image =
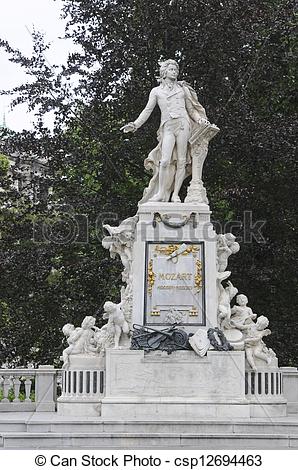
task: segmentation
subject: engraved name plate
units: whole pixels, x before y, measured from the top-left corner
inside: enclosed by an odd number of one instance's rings
[[[148,242],[146,246],[146,268],[145,291],[145,302],[144,323],[147,325],[167,325],[173,323],[178,322],[182,325],[201,325],[205,325],[205,297],[204,274],[204,246],[203,242],[192,243],[172,242],[171,243],[165,242],[160,243]]]

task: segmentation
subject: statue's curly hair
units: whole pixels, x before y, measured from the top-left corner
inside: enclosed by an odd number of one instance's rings
[[[179,67],[178,63],[174,60],[173,59],[169,59],[165,61],[160,63],[160,75],[159,77],[160,81],[164,79],[166,75],[166,71],[169,66],[170,65],[175,65],[179,73]]]

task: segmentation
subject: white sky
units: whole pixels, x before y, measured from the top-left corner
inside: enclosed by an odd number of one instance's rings
[[[51,47],[46,53],[46,57],[50,64],[60,64],[65,62],[69,51],[74,49],[72,42],[68,40],[59,39],[59,35],[63,37],[65,23],[60,17],[62,1],[58,0],[0,0],[0,37],[8,42],[14,47],[20,49],[22,53],[30,55],[32,48],[32,39],[27,29],[32,30],[34,25],[36,30],[41,31],[45,34],[45,38],[46,42],[51,42]],[[7,126],[12,130],[19,131],[32,128],[33,115],[28,113],[25,105],[18,106],[11,112],[10,105],[11,98],[7,96],[0,96],[0,122],[2,125],[3,115],[5,113]],[[26,75],[19,66],[13,63],[9,62],[7,54],[0,48],[0,89],[5,90],[26,82],[28,79]],[[51,122],[50,115],[47,122],[49,126]]]

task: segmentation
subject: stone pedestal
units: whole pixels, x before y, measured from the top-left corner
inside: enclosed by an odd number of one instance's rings
[[[151,326],[160,328],[171,323],[165,320],[172,309],[176,310],[182,314],[180,323],[187,332],[194,332],[200,327],[208,329],[217,325],[216,262],[216,235],[210,220],[210,212],[208,204],[166,203],[159,203],[150,202],[139,205],[138,213],[139,219],[136,229],[136,236],[133,249],[133,306],[132,323]],[[176,248],[182,252],[171,260],[171,255]]]
[[[56,395],[55,397],[56,389],[55,384],[56,376],[56,372],[54,366],[48,365],[39,365],[39,372],[36,376],[36,412],[51,412],[55,411],[55,407]]]
[[[57,401],[57,408],[58,414],[66,416],[100,416],[101,408],[101,402],[104,392],[104,357],[83,355],[74,355],[70,357],[69,369],[63,371],[62,394]]]
[[[101,402],[101,417],[108,420],[192,420],[204,418],[238,418],[284,416],[286,412],[286,403],[280,387],[281,377],[276,358],[268,349],[272,365],[266,365],[267,356],[255,360],[257,372],[252,371],[245,363],[244,341],[238,350],[226,351],[229,347],[214,330],[209,332],[214,337],[207,338],[207,355],[202,357],[188,348],[187,338],[190,333],[206,338],[206,330],[219,327],[218,312],[222,314],[221,318],[232,316],[231,301],[237,291],[232,283],[220,284],[232,274],[226,270],[229,256],[240,249],[232,234],[222,235],[220,241],[210,221],[210,210],[207,203],[192,202],[176,203],[148,202],[139,205],[137,216],[124,220],[117,229],[106,225],[112,240],[105,239],[104,245],[112,254],[118,253],[124,266],[123,277],[127,285],[122,291],[122,307],[127,320],[134,332],[131,350],[127,349],[106,350],[106,362],[105,366],[106,390]],[[269,320],[261,316],[258,324],[253,323],[251,334],[261,349],[261,334]],[[238,315],[254,316],[245,299],[244,305],[238,305]],[[179,323],[177,335],[174,340],[169,327],[175,323]],[[162,337],[172,342],[171,347],[163,342]],[[233,328],[225,328],[229,332],[234,332]],[[169,356],[162,348],[172,352]]]
[[[297,368],[293,367],[284,367],[280,368],[282,373],[283,379],[283,392],[288,402],[288,413],[298,414],[298,372]]]
[[[143,351],[130,351],[108,350],[106,361],[106,394],[102,401],[102,419],[137,420],[143,419],[150,420],[162,419],[171,420],[189,420],[203,418],[234,417],[249,417],[250,409],[248,402],[245,397],[245,369],[244,352],[227,352],[209,351],[206,357],[201,358],[191,351],[177,351],[169,355],[163,352],[158,351],[147,354]]]

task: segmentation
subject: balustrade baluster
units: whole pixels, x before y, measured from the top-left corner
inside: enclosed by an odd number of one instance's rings
[[[30,395],[31,394],[32,380],[30,378],[26,378],[25,383],[24,381],[25,387],[25,402],[31,402]]]
[[[11,387],[11,381],[10,377],[4,377],[3,386],[3,398],[2,402],[4,403],[8,403],[9,401],[8,397],[9,391]]]
[[[93,391],[94,383],[94,372],[92,371],[90,371],[90,394],[91,396],[94,395],[94,389]]]
[[[262,374],[262,395],[265,396],[265,374],[264,372],[260,373]]]
[[[99,373],[99,377],[100,381],[99,390],[100,394],[103,394],[104,392],[104,377],[105,379],[104,371],[100,371]]]
[[[2,394],[3,397],[3,385],[4,379],[1,375],[0,377],[0,391]],[[2,400],[2,398],[0,398],[0,403]]]
[[[248,372],[246,374],[246,383],[247,395],[251,395],[251,374],[252,373]]]
[[[62,388],[62,396],[65,396],[66,394],[66,380],[67,372],[65,369],[63,372]]]
[[[79,384],[78,373],[79,372],[75,371],[73,373],[73,386],[74,396],[76,396],[77,397],[79,393],[78,391],[79,387]]]
[[[68,390],[69,376],[68,370],[66,371],[65,372],[65,396],[69,396]]]
[[[83,390],[82,392],[84,397],[88,396],[87,395],[87,374],[85,370],[83,372]]]
[[[20,398],[19,398],[21,382],[19,378],[20,377],[14,377],[13,380],[14,398],[13,402],[20,402]]]

